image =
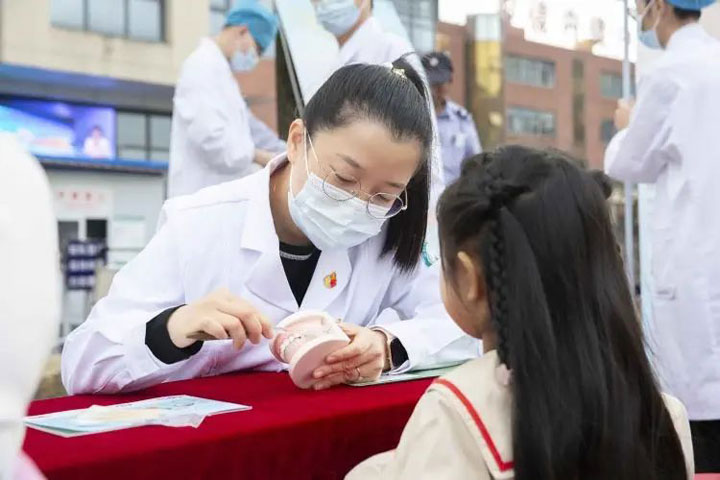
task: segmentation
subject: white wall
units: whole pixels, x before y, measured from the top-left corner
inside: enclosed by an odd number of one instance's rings
[[[48,170],[47,174],[52,188],[55,192],[59,190],[88,190],[109,192],[111,196],[110,209],[107,216],[109,233],[113,217],[120,216],[141,217],[145,219],[145,244],[151,239],[155,231],[159,212],[165,197],[165,175],[149,175],[103,172],[56,170]],[[77,325],[84,321],[88,306],[86,293],[82,291],[64,292],[63,298],[62,319],[63,325]],[[79,219],[84,217],[82,210],[67,209],[55,198],[56,213],[58,220]],[[86,215],[92,218],[98,218],[103,209],[96,209],[96,211],[88,210]]]
[[[112,216],[137,216],[145,218],[146,230],[146,241],[150,240],[155,230],[159,212],[165,197],[165,177],[160,175],[131,174],[111,172],[78,171],[62,170],[48,170],[47,174],[52,188],[63,188],[96,189],[109,190],[112,194]],[[65,212],[56,210],[59,219],[63,218]]]

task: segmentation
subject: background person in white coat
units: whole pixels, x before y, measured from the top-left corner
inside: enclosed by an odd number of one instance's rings
[[[393,69],[362,64],[342,68],[329,79],[307,105],[303,119],[296,120],[290,127],[287,154],[274,159],[264,170],[246,178],[209,188],[190,196],[169,200],[163,209],[161,227],[148,246],[116,275],[108,296],[98,302],[87,321],[67,338],[62,359],[62,381],[70,393],[128,391],[167,381],[253,369],[276,371],[281,369],[263,338],[272,337],[272,325],[298,310],[323,310],[342,320],[352,344],[328,358],[328,364],[315,372],[318,390],[340,383],[376,378],[384,371],[403,371],[464,360],[478,353],[478,344],[449,320],[440,300],[437,265],[427,266],[420,261],[428,213],[430,173],[431,120],[420,77],[405,60],[399,60]],[[196,341],[200,335],[221,340],[213,342]]]
[[[251,132],[251,115],[233,72],[250,71],[256,67],[261,53],[272,43],[277,31],[277,20],[272,12],[256,0],[239,0],[228,14],[225,26],[215,38],[203,38],[199,46],[184,63],[175,91],[168,185],[168,197],[190,194],[204,187],[236,179],[253,172],[273,158],[268,152],[256,149]]]
[[[637,6],[640,13],[640,41],[652,48],[664,48],[665,52],[651,71],[640,81],[638,98],[634,109],[623,103],[616,114],[617,126],[626,130],[618,134],[609,148],[605,166],[608,174],[622,181],[656,184],[656,193],[652,223],[652,278],[655,291],[642,293],[652,296],[653,320],[647,334],[660,379],[669,392],[681,399],[688,409],[692,429],[697,472],[720,472],[720,216],[717,211],[720,195],[720,43],[705,32],[698,22],[702,8],[711,4],[715,0],[638,0]]]
[[[0,332],[0,451],[0,480],[44,478],[29,459],[20,452],[25,431],[23,420],[36,389],[44,366],[58,332],[60,299],[59,284],[57,229],[52,207],[52,199],[47,179],[42,169],[35,159],[28,155],[11,134],[0,134]]]

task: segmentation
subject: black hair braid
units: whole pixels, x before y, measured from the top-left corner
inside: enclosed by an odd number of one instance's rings
[[[508,337],[507,331],[508,327],[507,314],[507,283],[505,263],[505,244],[502,232],[502,226],[499,213],[490,221],[487,240],[489,271],[486,273],[490,299],[491,319],[497,334],[497,350],[500,360],[510,369]]]
[[[482,190],[492,215],[488,228],[487,249],[489,262],[489,273],[487,277],[490,298],[491,318],[497,334],[497,350],[500,361],[510,369],[508,333],[508,302],[505,241],[502,231],[502,211],[508,201],[522,190],[516,187],[509,187],[497,172],[488,169]]]

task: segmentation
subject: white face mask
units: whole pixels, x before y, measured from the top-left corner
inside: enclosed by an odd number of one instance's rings
[[[638,27],[638,40],[650,49],[663,49],[657,34],[657,27],[661,18],[658,16],[653,27],[647,30],[642,30],[642,25],[645,17],[646,17],[655,1],[656,0],[652,0],[647,6],[642,14],[637,21]]]
[[[246,52],[239,50],[234,53],[230,61],[231,69],[236,72],[247,72],[252,70],[259,64],[259,58],[257,50],[255,46],[253,46]]]
[[[375,218],[368,213],[368,203],[356,197],[343,201],[336,200],[327,195],[324,190],[340,189],[327,183],[323,186],[324,180],[308,170],[307,133],[303,141],[307,179],[304,185],[295,196],[292,191],[292,171],[288,195],[289,209],[292,219],[297,226],[319,250],[345,250],[360,244],[380,233],[386,219],[382,218]],[[388,208],[370,205],[376,215],[381,216],[388,212]],[[315,157],[317,157],[311,142],[311,148]]]
[[[361,12],[360,8],[356,5],[354,0],[322,0],[314,5],[318,22],[328,31],[336,36],[343,35],[350,31],[357,22],[360,17]]]

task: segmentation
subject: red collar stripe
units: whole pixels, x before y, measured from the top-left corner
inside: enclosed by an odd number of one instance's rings
[[[443,379],[439,379],[434,382],[449,389],[461,402],[468,412],[478,428],[501,472],[505,472],[514,468],[514,464],[512,461],[508,462],[503,461],[495,444],[481,418],[468,399],[458,388],[455,384]]]

